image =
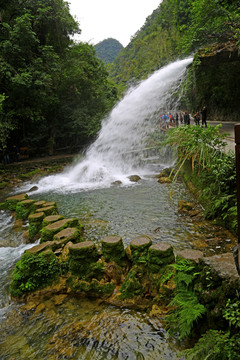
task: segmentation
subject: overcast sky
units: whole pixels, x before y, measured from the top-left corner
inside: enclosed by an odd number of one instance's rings
[[[78,39],[84,42],[88,42],[94,45],[103,40],[109,38],[113,38],[119,41],[124,47],[129,43],[131,38],[144,24],[147,17],[157,8],[161,1],[162,0],[66,0],[69,3],[71,15],[75,17],[80,24],[80,28],[82,32]]]

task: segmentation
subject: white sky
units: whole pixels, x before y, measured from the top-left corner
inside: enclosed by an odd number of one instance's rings
[[[66,0],[69,4],[71,14],[80,24],[81,34],[78,38],[80,41],[87,42],[94,45],[103,40],[109,38],[113,38],[119,41],[124,47],[129,43],[131,38],[144,24],[147,17],[157,8],[161,1],[162,0]]]

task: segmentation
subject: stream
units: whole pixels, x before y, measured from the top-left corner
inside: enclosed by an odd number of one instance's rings
[[[208,242],[201,224],[194,224],[192,219],[178,213],[178,200],[192,201],[181,183],[176,183],[172,186],[158,183],[155,175],[175,161],[164,152],[155,151],[145,154],[146,147],[150,147],[146,139],[159,127],[159,114],[165,112],[167,108],[177,109],[177,100],[173,103],[170,96],[178,87],[187,67],[193,59],[185,59],[173,63],[158,71],[127,93],[102,123],[102,128],[95,142],[87,149],[82,160],[65,169],[63,173],[46,177],[33,184],[26,183],[20,188],[14,189],[13,194],[27,192],[33,186],[37,186],[37,191],[29,193],[29,197],[39,200],[56,201],[59,213],[66,217],[78,217],[85,226],[85,238],[98,244],[105,235],[120,235],[126,247],[134,237],[141,235],[149,235],[154,243],[165,242],[173,245],[175,252],[187,248],[200,248],[208,254],[218,252],[222,245],[219,236],[214,236],[214,228],[208,231]],[[24,244],[23,233],[27,223],[21,228],[16,227],[10,213],[1,212],[0,243],[0,360],[55,360],[59,359],[88,360],[128,360],[175,360],[179,351],[173,339],[169,337],[163,325],[162,318],[153,316],[149,312],[111,306],[96,299],[74,298],[67,295],[54,295],[40,303],[37,298],[33,303],[16,303],[11,300],[9,294],[9,287],[14,267],[24,251],[36,244]],[[141,179],[136,183],[131,182],[129,176],[137,174]],[[232,239],[224,234],[224,244],[231,247]]]

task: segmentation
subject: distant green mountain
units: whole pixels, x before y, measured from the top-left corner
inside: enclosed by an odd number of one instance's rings
[[[120,42],[115,39],[111,38],[109,38],[102,41],[96,45],[94,46],[98,57],[100,59],[104,62],[108,64],[113,62],[117,56],[123,48],[123,46]]]

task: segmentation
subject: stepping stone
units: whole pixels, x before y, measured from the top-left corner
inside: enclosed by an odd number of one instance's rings
[[[133,239],[130,244],[131,255],[131,259],[134,264],[139,263],[145,263],[147,262],[148,254],[148,250],[152,243],[151,239],[147,236],[143,235],[141,236],[139,236]]]
[[[26,194],[17,194],[19,195],[12,196],[7,198],[6,201],[6,205],[8,209],[8,210],[15,211],[16,209],[16,207],[17,203],[22,201],[28,198],[28,195]]]
[[[108,262],[111,261],[118,263],[125,257],[125,253],[124,246],[122,239],[120,236],[109,236],[102,239],[102,250],[104,259]]]

